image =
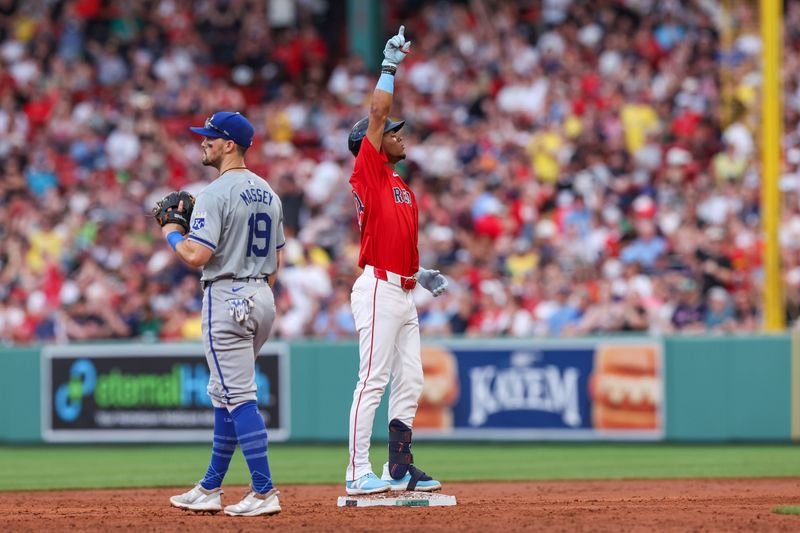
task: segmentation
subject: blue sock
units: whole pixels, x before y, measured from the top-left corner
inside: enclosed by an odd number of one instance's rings
[[[207,473],[201,482],[203,488],[210,490],[221,486],[224,477],[228,469],[232,457],[236,449],[237,441],[233,419],[225,408],[215,408],[215,413],[214,434],[212,452],[211,458]]]
[[[237,437],[251,474],[252,487],[255,492],[264,494],[273,488],[267,454],[268,438],[265,424],[255,401],[248,401],[235,408],[232,413]]]

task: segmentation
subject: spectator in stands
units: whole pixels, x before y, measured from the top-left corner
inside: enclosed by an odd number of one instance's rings
[[[656,233],[656,227],[654,222],[650,219],[639,219],[636,223],[637,238],[622,249],[621,258],[624,263],[637,263],[647,270],[652,270],[655,266],[657,261],[666,251],[667,246],[665,240]]]
[[[704,320],[707,331],[719,333],[731,331],[735,323],[734,318],[734,308],[729,294],[723,287],[714,287],[708,291]]]
[[[696,283],[689,279],[685,279],[680,286],[680,291],[677,304],[672,316],[672,324],[677,331],[698,332],[705,330],[705,309],[702,303],[701,293],[697,289]]]

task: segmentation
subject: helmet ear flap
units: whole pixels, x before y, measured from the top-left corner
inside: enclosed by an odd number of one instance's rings
[[[369,117],[364,117],[354,125],[348,137],[348,149],[353,155],[357,157],[363,140],[366,135],[369,123]]]
[[[361,144],[363,140],[362,138],[361,140],[355,141],[351,141],[348,143],[348,147],[353,156],[357,157],[360,150]]]

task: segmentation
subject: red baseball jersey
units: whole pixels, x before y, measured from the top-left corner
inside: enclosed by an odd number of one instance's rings
[[[414,193],[408,188],[401,178],[388,164],[388,159],[382,151],[378,152],[369,140],[365,138],[362,142],[350,180],[358,215],[358,221],[361,232],[361,245],[358,265],[362,268],[368,264],[404,276],[414,276],[418,270],[419,265],[418,242],[418,208]]]

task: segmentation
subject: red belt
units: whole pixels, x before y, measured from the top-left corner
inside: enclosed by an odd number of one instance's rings
[[[413,290],[415,287],[417,282],[416,278],[402,276],[376,267],[372,267],[373,273],[376,278],[383,280],[401,287],[406,290]]]

